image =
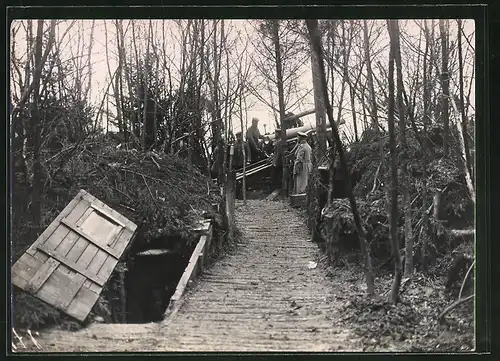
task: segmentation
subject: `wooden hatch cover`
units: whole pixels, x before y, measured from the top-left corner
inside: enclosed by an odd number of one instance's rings
[[[128,245],[134,237],[137,226],[120,214],[82,189],[12,267],[12,282],[16,286],[80,321],[84,321],[96,302],[102,289]]]

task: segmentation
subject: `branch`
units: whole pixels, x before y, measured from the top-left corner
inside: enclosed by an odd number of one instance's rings
[[[49,41],[43,55],[40,63],[38,67],[36,68],[34,73],[40,73],[46,61],[53,44],[55,36],[55,26],[56,20],[51,20]],[[15,118],[24,106],[34,87],[35,79],[29,84],[29,86],[24,92],[21,97],[19,103],[15,107],[12,112],[11,117]]]
[[[474,294],[473,294],[463,298],[462,298],[458,300],[449,306],[445,308],[442,312],[437,318],[440,322],[442,321],[445,315],[458,306],[463,303],[469,300],[474,298]]]

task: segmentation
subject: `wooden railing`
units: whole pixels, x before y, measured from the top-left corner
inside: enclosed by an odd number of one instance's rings
[[[213,235],[213,226],[211,220],[206,220],[193,229],[200,234],[199,240],[191,256],[187,266],[177,285],[175,293],[171,298],[168,306],[164,314],[164,321],[168,321],[177,312],[181,305],[184,298],[183,297],[188,286],[204,269],[208,263],[208,257]]]

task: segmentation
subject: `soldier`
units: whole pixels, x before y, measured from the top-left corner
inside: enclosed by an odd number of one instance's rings
[[[301,194],[305,193],[307,186],[310,174],[312,170],[312,150],[311,146],[307,142],[307,134],[302,132],[298,132],[299,143],[296,150],[295,155],[295,160],[293,169],[295,194]]]
[[[247,164],[251,162],[251,154],[249,144],[243,141],[242,133],[238,132],[236,135],[236,141],[234,145],[233,165],[234,169],[239,169],[243,167],[243,163],[246,159]]]
[[[254,117],[253,119],[252,117],[252,124],[248,129],[246,135],[247,141],[251,150],[252,156],[253,161],[260,159],[262,154],[261,150],[259,148],[258,143],[259,139],[263,138],[259,131],[258,126],[259,119]]]

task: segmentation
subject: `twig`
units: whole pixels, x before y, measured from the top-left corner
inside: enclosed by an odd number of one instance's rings
[[[27,330],[27,332],[31,339],[33,343],[38,349],[42,349],[42,348],[33,336],[31,332],[31,330]]]
[[[124,205],[120,203],[119,204],[120,206],[124,208],[128,209],[134,212],[136,211],[135,209],[128,206]]]
[[[147,178],[161,182],[165,184],[170,184],[164,181],[164,180],[147,175],[137,172],[131,170],[126,168],[119,168],[122,170],[126,172],[127,172],[138,175],[144,178],[144,177]]]
[[[142,175],[143,180],[147,188],[155,206],[157,206],[156,201],[154,197],[148,184],[144,175]]]
[[[12,330],[15,336],[23,347],[23,348],[27,348],[25,344],[23,343],[22,339],[23,338],[19,336],[14,328],[12,328]]]
[[[437,318],[440,322],[446,314],[461,304],[473,298],[474,296],[474,294],[473,294],[458,300],[446,308]]]
[[[369,192],[372,193],[375,191],[376,187],[377,180],[378,174],[380,170],[382,163],[382,161],[380,162],[375,174],[372,190]]]
[[[153,156],[150,156],[150,157],[152,161],[156,166],[158,169],[159,170],[161,170],[160,166],[155,160]]]
[[[77,144],[73,146],[71,146],[60,151],[48,159],[44,162],[47,163],[54,159],[55,158],[59,157],[62,154],[66,152],[74,149],[78,147],[81,144]]]
[[[469,268],[465,276],[461,286],[458,298],[461,299],[462,292],[466,281],[468,277],[470,272],[474,266],[475,262],[475,259]]]

